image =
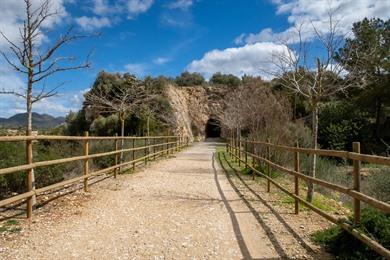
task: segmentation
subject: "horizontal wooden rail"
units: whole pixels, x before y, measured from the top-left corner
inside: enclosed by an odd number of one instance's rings
[[[37,162],[29,164],[27,164],[0,169],[0,176],[5,174],[23,171],[40,167],[49,166],[77,161],[81,160],[92,159],[107,156],[123,153],[127,153],[127,152],[143,150],[151,147],[153,146],[143,146],[141,147],[131,148],[114,151],[102,153],[100,153],[84,156],[78,156],[61,159],[57,159],[53,160]],[[166,145],[175,144],[175,142],[171,142],[167,143],[163,143],[155,145],[156,146],[162,146]]]
[[[356,190],[305,175],[297,171],[286,168],[273,162],[269,158],[264,158],[253,153],[253,146],[252,148],[252,152],[249,152],[247,144],[250,143],[254,145],[263,145],[266,147],[273,147],[280,150],[285,150],[296,153],[303,153],[320,155],[333,156],[346,158],[354,160],[358,162],[361,160],[368,162],[372,162],[387,165],[387,160],[390,158],[385,157],[365,155],[342,151],[337,151],[314,149],[310,149],[277,145],[272,144],[268,142],[264,142],[241,140],[239,142],[245,144],[245,149],[241,150],[241,145],[237,146],[238,145],[237,141],[228,139],[227,146],[226,146],[230,156],[239,162],[244,163],[245,167],[249,168],[255,173],[267,179],[267,182],[271,183],[284,192],[331,222],[339,226],[383,256],[390,260],[390,251],[374,240],[361,232],[352,225],[348,224],[346,218],[338,219],[316,207],[302,198],[286,189],[274,180],[268,175],[263,173],[248,163],[247,156],[252,157],[252,161],[261,161],[267,164],[268,166],[280,171],[284,172],[304,180],[309,183],[314,183],[322,186],[348,195],[358,201],[359,211],[358,213],[360,217],[360,200],[370,205],[387,213],[390,213],[390,204],[376,199],[360,192],[360,190]],[[245,154],[245,159],[241,159],[241,154]]]
[[[155,159],[159,156],[169,154],[179,150],[184,147],[188,146],[189,139],[176,136],[161,136],[139,137],[97,137],[89,136],[87,132],[85,137],[61,136],[12,136],[0,137],[0,141],[26,141],[28,144],[35,140],[51,140],[84,141],[84,155],[46,161],[37,162],[0,169],[0,175],[9,174],[22,171],[29,171],[36,168],[84,160],[84,174],[80,176],[47,186],[37,189],[33,189],[26,192],[0,201],[0,207],[4,206],[26,199],[31,200],[32,196],[36,196],[50,190],[66,186],[80,181],[84,181],[84,190],[87,190],[87,182],[89,178],[103,174],[113,172],[115,177],[117,170],[122,171],[128,169],[122,168],[132,164],[132,170],[137,162],[146,162],[151,158]],[[120,162],[116,161],[115,165],[102,169],[93,172],[89,172],[88,160],[96,158],[115,155],[116,159],[120,154],[132,152],[133,156],[132,161]],[[113,140],[115,145],[115,150],[107,152],[93,154],[89,154],[89,145],[85,145],[91,140]],[[133,147],[125,149],[118,149],[118,140],[132,140]],[[144,156],[137,158],[134,157],[134,151],[147,151]],[[145,145],[137,147],[133,145],[135,140],[145,140]],[[31,217],[32,211],[32,207],[28,203],[27,212],[28,217]],[[146,146],[148,139],[154,140],[152,144]],[[161,140],[161,142],[156,142],[156,140]],[[149,152],[153,149],[153,153]]]
[[[82,180],[88,179],[91,177],[96,176],[107,173],[112,172],[114,169],[123,167],[128,165],[134,163],[142,161],[146,158],[150,158],[151,157],[160,155],[168,151],[172,151],[177,148],[176,147],[170,148],[166,150],[162,150],[155,153],[150,154],[146,156],[142,157],[116,165],[106,168],[93,172],[89,173],[88,175],[84,175],[80,176],[67,180],[47,186],[28,192],[17,195],[0,201],[0,207],[2,207],[30,197],[33,195],[39,195],[47,191],[62,187],[78,182]],[[186,146],[186,143],[178,147],[182,148]]]
[[[308,176],[296,171],[288,169],[262,157],[256,155],[245,151],[240,151],[254,158],[264,162],[268,164],[273,168],[284,172],[297,177],[311,183],[317,184],[324,187],[349,195],[354,198],[358,199],[365,202],[370,205],[380,209],[386,213],[390,213],[390,204],[378,200],[360,192],[354,191],[353,189],[349,188],[339,185],[328,182],[323,180]],[[237,149],[236,147],[232,149]]]
[[[42,141],[46,140],[69,141],[76,141],[93,140],[97,141],[110,140],[133,140],[156,139],[177,138],[177,136],[153,136],[145,137],[123,136],[125,137],[117,136],[87,136],[89,137],[83,136],[64,136],[44,135],[39,135],[35,136],[0,136],[0,142],[6,142],[29,141]]]
[[[373,155],[361,154],[352,152],[344,151],[340,151],[320,149],[302,148],[273,144],[271,143],[256,141],[244,140],[240,140],[244,143],[257,144],[272,147],[279,150],[284,150],[293,152],[296,151],[301,153],[310,154],[315,154],[321,156],[328,156],[333,157],[344,158],[352,160],[358,160],[364,162],[372,163],[377,164],[390,165],[390,157],[386,157]]]

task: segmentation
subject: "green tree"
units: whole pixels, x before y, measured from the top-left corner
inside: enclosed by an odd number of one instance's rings
[[[357,102],[367,108],[374,115],[375,119],[374,136],[380,140],[379,128],[380,130],[380,122],[385,106],[390,106],[390,39],[390,20],[385,21],[376,18],[370,19],[365,19],[353,25],[353,37],[347,39],[344,46],[338,52],[335,59],[342,64],[349,73],[349,76],[363,84],[367,85],[367,87],[353,93],[357,98]]]
[[[205,84],[205,80],[203,76],[201,74],[197,73],[196,72],[192,73],[186,71],[186,72],[181,73],[181,75],[177,77],[176,76],[175,83],[179,86],[196,86],[203,85]]]
[[[225,85],[231,87],[236,87],[240,85],[241,83],[241,82],[240,78],[237,77],[232,74],[223,74],[219,72],[218,72],[214,74],[213,74],[210,80],[210,83],[213,85]]]

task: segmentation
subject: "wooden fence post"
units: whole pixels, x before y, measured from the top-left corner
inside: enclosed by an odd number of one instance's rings
[[[255,155],[255,140],[253,137],[252,148],[252,154]],[[254,157],[252,155],[252,167],[255,168],[256,166],[256,162]],[[253,177],[254,179],[254,176]]]
[[[241,135],[238,140],[238,164],[240,168],[241,165]]]
[[[153,138],[153,160],[156,160],[156,138]]]
[[[360,173],[361,164],[360,160],[353,160],[353,189],[358,192],[360,192],[360,188],[361,172]],[[361,220],[361,209],[360,200],[355,198],[353,202],[354,214],[354,223],[355,225],[360,224]],[[360,153],[360,142],[353,142],[353,152],[358,153]]]
[[[298,150],[297,149],[294,153],[294,171],[299,172],[300,172],[300,159]],[[295,175],[294,178],[294,187],[295,195],[298,196],[299,196],[299,179],[297,175]],[[295,214],[299,214],[299,200],[297,199],[295,199]],[[296,147],[297,148],[299,148],[299,144],[297,140]]]
[[[145,157],[144,161],[145,165],[147,165],[148,157],[149,146],[148,145],[148,137],[145,137],[144,142],[144,148],[145,146],[144,151],[144,157]]]
[[[133,163],[132,164],[132,169],[134,173],[135,170],[135,161],[134,163],[135,157],[135,149],[134,151],[135,145],[135,139],[133,136],[132,143],[132,149],[133,147],[132,155],[132,159]]]
[[[169,149],[168,151],[169,147],[168,142],[169,142],[169,138],[166,138],[165,143],[166,141],[166,146],[165,144],[166,148],[166,155],[169,156]]]
[[[115,156],[115,166],[119,165],[118,164],[119,158],[119,153],[116,153]],[[115,140],[115,151],[118,151],[119,145],[118,139],[116,139]],[[114,178],[118,177],[117,176],[118,168],[115,168],[114,171]],[[117,134],[115,135],[116,137],[117,138]]]
[[[238,147],[238,135],[235,140],[234,147],[234,156],[235,154],[234,158],[235,162],[239,161],[237,160],[238,154],[237,145]]]
[[[32,144],[32,140],[27,140],[26,143],[26,163],[28,164],[32,164],[33,151]],[[26,214],[28,219],[31,219],[32,217],[33,203],[33,195],[29,197],[28,196],[27,203]],[[28,192],[32,191],[33,187],[33,169],[29,169],[28,171],[27,169],[27,188]],[[32,134],[30,133],[26,134],[28,135],[28,136]]]
[[[83,166],[83,172],[84,176],[87,176],[89,172],[89,159],[84,159]],[[89,154],[89,140],[87,139],[85,139],[83,143],[83,148],[84,156],[88,156]],[[86,192],[88,192],[88,177],[85,177],[83,183],[85,193]],[[89,132],[87,131],[84,132],[84,137],[89,137]]]
[[[270,148],[267,144],[266,151],[267,149],[267,160],[271,160]],[[268,177],[272,178],[271,177],[271,174],[270,165],[271,164],[267,163],[267,171]],[[267,179],[267,192],[270,192],[270,181],[271,180]],[[270,143],[270,139],[267,139],[267,143]]]
[[[245,143],[244,148],[245,164],[245,169],[249,168],[248,167],[247,162],[248,164],[248,159],[247,155],[248,149],[247,150],[248,146],[248,142],[247,137],[244,141]]]

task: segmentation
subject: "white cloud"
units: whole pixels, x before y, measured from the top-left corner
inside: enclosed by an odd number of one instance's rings
[[[165,57],[159,57],[155,59],[154,58],[153,62],[158,65],[162,65],[170,61],[170,59]]]
[[[198,72],[202,74],[207,78],[210,78],[212,74],[219,72],[228,74],[229,73],[239,76],[243,76],[244,74],[251,75],[259,75],[268,80],[271,76],[263,71],[271,71],[275,70],[274,66],[270,59],[271,59],[272,54],[287,51],[285,46],[269,42],[262,42],[264,43],[248,44],[242,47],[233,48],[229,48],[222,50],[213,50],[206,53],[202,59],[193,61],[187,66],[187,70],[191,72]]]
[[[290,27],[284,31],[280,32],[275,32],[270,28],[266,28],[257,33],[242,34],[235,39],[235,44],[241,44],[270,41],[287,41],[291,43],[297,42],[298,39],[295,35],[294,28],[303,24],[303,38],[310,40],[315,34],[313,26],[322,33],[327,31],[328,27],[328,10],[334,10],[334,18],[339,21],[339,34],[344,35],[350,31],[353,23],[361,20],[366,17],[369,18],[376,17],[386,19],[390,18],[390,2],[387,0],[336,0],[332,1],[328,0],[319,0],[315,1],[309,0],[294,0],[290,1],[282,0],[274,0],[273,2],[277,8],[277,14],[284,14],[288,15],[288,20]]]
[[[55,116],[63,116],[67,114],[70,110],[75,111],[79,110],[81,107],[83,99],[80,96],[75,99],[71,98],[78,94],[75,94],[68,93],[42,100],[34,103],[33,107],[33,111],[39,113],[44,113],[49,114]],[[25,99],[11,95],[0,95],[0,117],[9,117],[15,114],[20,113],[26,113],[26,104]]]
[[[194,1],[192,0],[175,0],[167,5],[168,8],[173,9],[180,9],[185,10],[189,8],[193,5]]]
[[[141,77],[145,75],[147,71],[147,66],[145,64],[141,63],[129,63],[124,66],[125,70],[125,72],[136,75]]]
[[[111,25],[111,23],[109,19],[105,17],[100,17],[102,18],[96,17],[91,17],[83,16],[75,19],[76,23],[80,25],[83,29],[87,31],[91,31],[105,27],[110,27]]]
[[[146,12],[152,5],[154,1],[152,0],[128,0],[127,4],[128,16],[129,19],[132,19],[139,14]]]
[[[123,14],[126,14],[128,19],[135,19],[139,14],[147,12],[152,6],[155,0],[120,0],[116,1],[102,0],[93,0],[92,12],[96,15],[104,17],[110,17],[117,21],[118,21]]]
[[[94,14],[99,15],[106,15],[113,12],[116,8],[111,7],[108,0],[93,0],[93,5],[92,10]]]
[[[86,90],[72,92],[65,92],[53,97],[34,103],[33,108],[34,112],[50,114],[56,116],[62,116],[66,114],[71,110],[75,111],[81,108],[83,100],[83,95]],[[26,83],[17,73],[6,66],[0,64],[0,89],[11,90],[17,91],[19,93],[23,93],[25,90]],[[9,117],[18,113],[26,113],[26,102],[23,98],[12,95],[0,94],[0,117]]]
[[[25,5],[24,1],[16,0],[1,0],[0,30],[12,41],[18,41],[19,37],[19,28],[23,26],[23,21],[26,17],[25,10]],[[64,4],[70,0],[58,0],[54,1],[51,1],[50,12],[57,11],[58,15],[49,17],[42,25],[43,28],[53,28],[57,24],[58,24],[68,15],[65,9]],[[32,0],[32,9],[35,10],[44,0]],[[4,39],[0,36],[0,49],[8,45]]]

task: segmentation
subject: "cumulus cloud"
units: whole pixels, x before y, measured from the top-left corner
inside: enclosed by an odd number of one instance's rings
[[[12,41],[18,41],[19,37],[19,28],[23,26],[23,21],[26,17],[25,10],[25,5],[24,1],[6,0],[1,0],[0,30],[2,32]],[[43,29],[44,28],[52,29],[56,24],[58,24],[68,15],[65,9],[65,3],[70,1],[68,0],[57,0],[51,2],[50,8],[50,12],[56,11],[58,15],[49,17],[42,25]],[[41,3],[42,5],[43,0],[32,0],[32,9],[35,10]],[[8,45],[4,39],[0,36],[0,49]]]
[[[269,42],[261,42],[263,43],[248,44],[242,47],[233,48],[229,48],[221,50],[213,50],[208,52],[199,60],[194,60],[187,66],[187,70],[191,72],[199,72],[207,78],[210,78],[214,73],[219,72],[228,74],[229,73],[239,76],[243,76],[244,74],[251,75],[258,75],[264,78],[269,79],[271,76],[263,71],[271,71],[275,70],[274,66],[270,60],[273,54],[287,51],[285,46]]]
[[[388,0],[347,0],[339,1],[319,0],[315,1],[303,0],[294,0],[290,1],[280,0],[273,1],[277,8],[277,14],[288,15],[287,19],[290,27],[283,31],[279,32],[275,32],[270,28],[266,28],[257,33],[242,34],[235,39],[235,43],[239,45],[242,44],[270,41],[286,41],[290,43],[298,42],[298,38],[296,37],[295,28],[302,25],[303,37],[308,40],[314,36],[313,26],[321,33],[328,31],[328,11],[331,10],[334,12],[334,19],[339,22],[338,29],[339,35],[344,35],[350,31],[353,23],[361,20],[366,17],[369,18],[376,17],[386,19],[390,18],[390,5]]]
[[[93,5],[92,10],[94,14],[99,15],[106,15],[115,11],[117,11],[116,8],[111,7],[108,0],[93,0]]]
[[[91,17],[83,16],[75,19],[76,23],[82,27],[82,29],[83,29],[87,31],[92,31],[105,27],[110,27],[111,25],[111,23],[109,19],[105,17],[100,17],[102,18],[96,17]]]
[[[135,17],[139,14],[146,12],[152,5],[154,1],[152,0],[128,0],[127,4],[128,16],[129,19],[133,19]]]

